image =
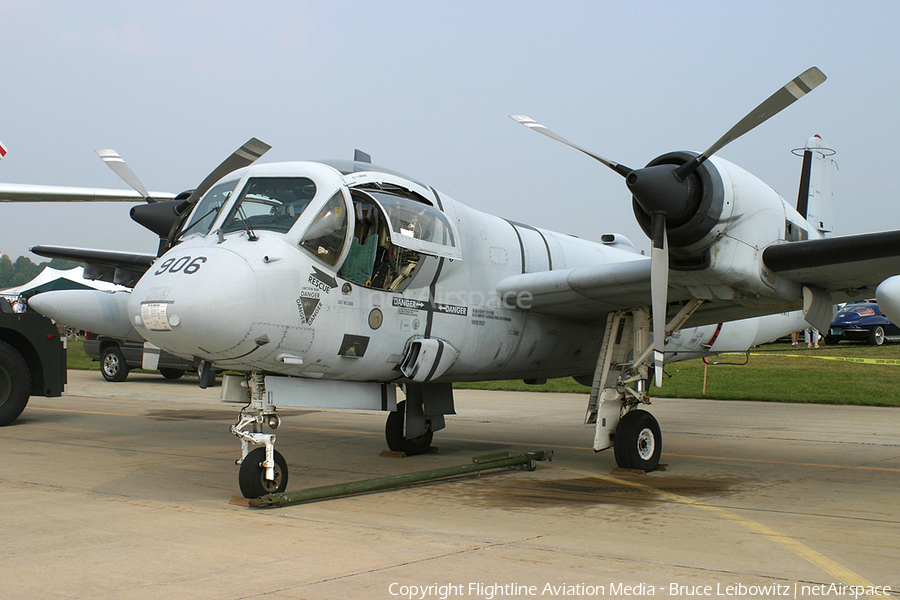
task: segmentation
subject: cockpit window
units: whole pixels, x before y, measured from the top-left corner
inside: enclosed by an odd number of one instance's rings
[[[227,201],[237,185],[238,180],[233,180],[216,185],[207,192],[198,203],[194,210],[189,223],[183,228],[180,237],[192,234],[207,234],[219,213],[220,209]]]
[[[387,215],[390,225],[390,236],[392,243],[398,246],[430,255],[461,259],[461,254],[453,225],[446,215],[434,207],[389,194],[367,190],[369,194],[383,209]]]
[[[312,180],[304,177],[258,177],[249,179],[221,229],[223,234],[242,230],[266,230],[287,233],[315,196],[316,186]]]
[[[348,229],[348,217],[343,194],[338,190],[319,212],[310,224],[303,236],[299,245],[327,264],[333,266],[337,264],[343,249]]]

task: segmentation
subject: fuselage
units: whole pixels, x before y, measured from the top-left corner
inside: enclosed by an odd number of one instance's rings
[[[439,379],[543,378],[591,373],[599,350],[604,314],[591,324],[529,313],[527,296],[500,299],[496,284],[510,275],[590,265],[609,261],[647,260],[619,237],[608,245],[512,222],[473,209],[414,181],[379,171],[343,172],[323,163],[297,162],[252,166],[229,175],[199,202],[178,244],[161,257],[136,285],[128,303],[128,312],[141,336],[167,351],[212,362],[218,368],[266,371],[300,376],[386,382],[404,377],[397,369],[411,340],[438,338],[459,353]],[[291,215],[290,199],[303,209]],[[427,214],[412,215],[422,208]]]
[[[529,312],[529,294],[500,297],[496,284],[511,275],[646,259],[622,236],[603,236],[607,243],[598,243],[514,222],[478,211],[410,179],[360,163],[289,162],[251,166],[228,175],[199,201],[182,231],[179,243],[158,259],[136,285],[127,302],[128,318],[142,338],[174,354],[207,361],[217,368],[353,381],[469,381],[495,379],[539,379],[590,375],[595,367],[607,315],[578,320]],[[726,325],[733,335],[721,336],[721,326],[694,327],[688,335],[672,336],[671,351],[680,359],[720,350],[745,349],[775,330],[786,333],[804,326],[795,315],[774,315],[763,326],[758,319]],[[722,348],[723,339],[737,348]]]

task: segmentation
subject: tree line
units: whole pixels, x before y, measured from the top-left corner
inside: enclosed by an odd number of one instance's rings
[[[24,256],[19,256],[14,262],[8,255],[4,254],[0,256],[0,290],[19,286],[32,280],[47,266],[61,270],[65,270],[80,266],[81,263],[57,259],[36,264]]]

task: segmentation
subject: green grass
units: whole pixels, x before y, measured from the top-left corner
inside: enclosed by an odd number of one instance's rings
[[[100,370],[100,363],[89,358],[84,352],[83,348],[82,339],[69,338],[67,346],[67,365],[68,369],[83,370]]]
[[[770,344],[754,350],[747,363],[745,355],[712,357],[706,373],[706,393],[702,392],[705,364],[701,359],[668,364],[662,388],[652,387],[651,396],[832,404],[851,404],[881,406],[900,406],[900,365],[866,364],[811,358],[815,356],[826,357],[900,360],[900,344],[889,344],[879,348],[853,344],[842,344],[813,350],[792,348],[789,344]],[[457,388],[523,391],[589,393],[589,388],[579,385],[570,378],[547,381],[546,385],[532,386],[519,381],[498,381],[479,383],[455,384]],[[793,354],[801,357],[787,357],[780,354]]]
[[[770,344],[754,350],[746,365],[744,355],[712,357],[710,363],[717,361],[729,364],[710,364],[707,370],[706,393],[703,393],[704,364],[701,359],[668,364],[663,388],[652,388],[651,396],[832,404],[850,404],[880,406],[900,406],[900,365],[880,365],[817,359],[812,356],[900,360],[900,344],[888,344],[879,348],[847,343],[836,346],[823,346],[819,350],[796,349],[787,344]],[[571,393],[589,393],[590,389],[569,378],[551,380],[543,385],[527,385],[520,380],[454,384],[457,389],[469,389]],[[69,369],[99,370],[99,363],[88,358],[84,353],[81,341],[69,341],[68,364]],[[802,357],[787,357],[780,354],[794,354]]]

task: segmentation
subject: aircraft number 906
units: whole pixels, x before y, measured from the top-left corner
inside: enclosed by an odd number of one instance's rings
[[[206,262],[207,258],[203,256],[193,258],[189,256],[185,256],[177,258],[168,258],[161,264],[159,269],[153,275],[159,275],[166,272],[175,273],[182,272],[189,275],[198,271],[202,264]]]

